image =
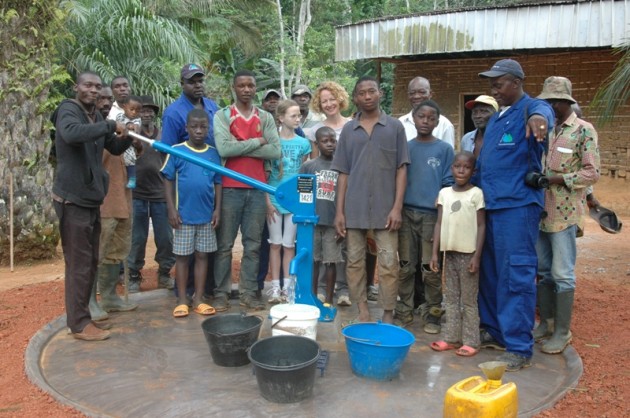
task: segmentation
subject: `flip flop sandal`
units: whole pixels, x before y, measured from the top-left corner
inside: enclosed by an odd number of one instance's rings
[[[469,346],[465,345],[464,345],[455,351],[456,355],[464,357],[471,357],[477,354],[479,350]]]
[[[189,315],[189,309],[187,305],[185,304],[181,304],[177,306],[176,307],[173,312],[173,316],[176,318],[180,318],[185,317]]]
[[[216,309],[211,306],[207,304],[203,303],[202,303],[198,305],[198,306],[194,308],[194,312],[198,314],[206,316],[213,315],[216,313]]]
[[[439,352],[458,349],[461,345],[454,343],[449,343],[445,341],[441,340],[439,341],[435,341],[430,344],[430,348],[434,350]]]

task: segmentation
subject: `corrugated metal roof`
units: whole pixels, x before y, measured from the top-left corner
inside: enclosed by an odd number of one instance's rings
[[[543,4],[497,8],[480,9],[406,16],[336,27],[336,61],[377,58],[389,58],[416,55],[508,50],[525,50],[551,48],[580,48],[617,46],[630,38],[630,0],[617,1],[601,1],[555,4]]]

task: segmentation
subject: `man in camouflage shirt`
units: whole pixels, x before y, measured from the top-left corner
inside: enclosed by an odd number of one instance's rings
[[[597,133],[591,124],[577,117],[572,107],[576,102],[573,98],[571,82],[566,78],[553,76],[545,80],[542,93],[538,98],[547,100],[552,107],[556,117],[555,128],[549,142],[549,147],[545,160],[544,173],[550,184],[545,191],[545,206],[540,226],[539,237],[536,247],[538,258],[538,273],[542,278],[537,287],[537,298],[540,314],[540,323],[534,331],[534,340],[543,341],[541,351],[550,354],[561,353],[571,341],[570,327],[575,287],[576,235],[583,229],[584,223],[586,188],[596,182],[600,175],[600,159],[597,141]]]

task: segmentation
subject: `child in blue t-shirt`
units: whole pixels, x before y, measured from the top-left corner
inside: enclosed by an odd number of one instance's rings
[[[337,236],[334,224],[336,212],[336,200],[337,182],[339,173],[331,169],[333,155],[337,145],[336,132],[331,128],[323,125],[315,133],[315,143],[319,151],[318,157],[303,164],[300,173],[317,175],[316,200],[316,213],[319,218],[314,234],[313,257],[314,261],[313,284],[313,293],[317,294],[320,263],[326,267],[324,275],[326,286],[325,303],[332,304],[337,272],[336,263],[343,262],[341,239]]]
[[[215,231],[219,223],[222,192],[221,176],[215,172],[191,163],[175,156],[168,155],[161,172],[165,180],[165,191],[170,225],[174,228],[173,251],[176,257],[176,284],[178,291],[177,305],[173,312],[173,317],[186,317],[189,312],[186,291],[190,255],[194,254],[195,260],[194,283],[195,291],[192,304],[194,311],[201,315],[211,315],[216,312],[214,308],[201,300],[204,290],[208,266],[208,253],[216,252],[217,246]],[[221,160],[217,150],[205,143],[210,123],[207,113],[200,109],[193,109],[188,113],[186,129],[190,139],[173,147],[220,165]]]
[[[417,137],[408,142],[410,164],[407,169],[407,184],[403,201],[402,225],[398,235],[398,249],[401,268],[399,273],[398,290],[399,299],[396,306],[396,317],[399,325],[409,326],[413,321],[415,271],[420,256],[422,275],[428,312],[424,320],[424,333],[437,334],[441,332],[442,298],[441,276],[430,269],[432,250],[433,229],[437,220],[436,198],[442,188],[453,184],[451,169],[454,157],[453,148],[447,143],[433,136],[432,132],[439,122],[440,112],[438,105],[430,99],[417,105],[411,113],[417,130]]]
[[[267,194],[267,222],[269,233],[270,253],[269,257],[272,279],[272,287],[269,292],[268,303],[279,303],[286,299],[291,279],[284,277],[284,287],[281,292],[280,284],[281,248],[282,252],[282,265],[285,276],[289,271],[289,264],[295,254],[295,243],[297,227],[292,220],[292,214],[277,203],[274,196]],[[268,180],[269,185],[276,186],[285,180],[297,175],[302,164],[311,152],[310,142],[306,138],[295,135],[295,130],[299,125],[301,116],[299,106],[294,100],[283,100],[278,104],[276,115],[280,123],[280,141],[282,158],[273,162],[271,173]]]

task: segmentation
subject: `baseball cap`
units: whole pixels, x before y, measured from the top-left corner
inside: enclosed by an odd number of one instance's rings
[[[498,61],[492,66],[490,70],[478,74],[480,77],[489,78],[493,78],[500,77],[507,74],[510,74],[518,78],[523,79],[526,77],[521,66],[517,61],[510,59],[503,59]]]
[[[262,97],[262,102],[266,101],[269,95],[274,94],[278,96],[278,98],[282,98],[282,95],[277,90],[273,89],[269,89],[265,91]]]
[[[196,64],[188,64],[184,66],[183,66],[181,70],[181,78],[188,80],[189,79],[198,74],[202,75],[206,75],[205,74],[202,68]]]
[[[465,103],[465,107],[469,110],[472,110],[476,104],[482,104],[489,105],[494,108],[495,112],[499,110],[499,107],[497,102],[493,97],[486,95],[481,95],[479,96],[473,100],[468,101]]]
[[[537,98],[547,100],[549,99],[564,100],[574,103],[578,102],[571,96],[572,92],[572,84],[568,78],[557,76],[552,76],[547,78],[544,82],[542,93]]]
[[[304,85],[297,85],[294,89],[291,94],[291,97],[297,96],[305,94],[309,94],[309,96],[313,97],[313,96],[312,92],[308,86]]]

